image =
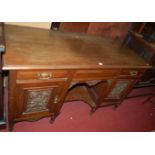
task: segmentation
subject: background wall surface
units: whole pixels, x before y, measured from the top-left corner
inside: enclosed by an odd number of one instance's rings
[[[50,29],[51,25],[51,22],[6,22],[6,24],[16,25],[21,26],[25,26],[32,27],[41,28]]]

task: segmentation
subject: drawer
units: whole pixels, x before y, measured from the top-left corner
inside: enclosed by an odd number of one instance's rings
[[[121,77],[140,77],[144,72],[144,70],[132,69],[128,70],[122,70],[120,76]]]
[[[38,71],[18,71],[17,74],[17,80],[46,80],[54,78],[63,78],[67,77],[67,75],[68,71],[64,70],[40,70]]]
[[[102,78],[113,77],[118,75],[120,71],[118,70],[104,69],[106,70],[82,70],[76,71],[75,75],[74,76],[75,79],[83,79],[81,78],[88,79],[92,79],[96,78],[94,79]]]

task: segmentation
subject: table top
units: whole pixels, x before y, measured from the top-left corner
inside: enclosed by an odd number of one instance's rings
[[[91,68],[89,69],[96,68],[150,68],[149,64],[135,53],[131,50],[121,46],[108,41],[99,37],[94,37],[82,35],[66,33],[58,32],[54,32],[50,30],[35,28],[17,26],[9,25],[5,25],[5,38],[6,50],[3,56],[3,65],[2,69],[5,70],[33,69],[72,69]]]

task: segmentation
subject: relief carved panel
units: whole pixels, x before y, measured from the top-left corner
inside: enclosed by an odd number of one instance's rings
[[[48,110],[48,106],[47,108],[52,92],[53,91],[49,89],[47,90],[34,90],[28,91],[28,97],[26,107],[26,111],[23,113],[27,113],[39,111],[43,111]]]
[[[108,98],[120,99],[121,98],[121,94],[128,86],[132,81],[133,80],[121,80],[117,81],[117,82],[115,86],[108,95]]]

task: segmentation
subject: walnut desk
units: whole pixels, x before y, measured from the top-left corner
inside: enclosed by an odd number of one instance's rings
[[[6,50],[3,56],[3,67],[2,65],[3,72],[8,72],[9,92],[9,101],[8,105],[9,109],[9,126],[11,131],[15,122],[26,120],[29,121],[34,121],[44,117],[50,117],[51,123],[60,112],[62,105],[68,101],[81,100],[90,105],[93,112],[100,107],[111,105],[118,106],[131,90],[136,83],[147,69],[152,68],[146,62],[131,50],[108,42],[100,38],[79,35],[75,35],[55,32],[48,30],[22,27],[5,25],[5,34]]]

